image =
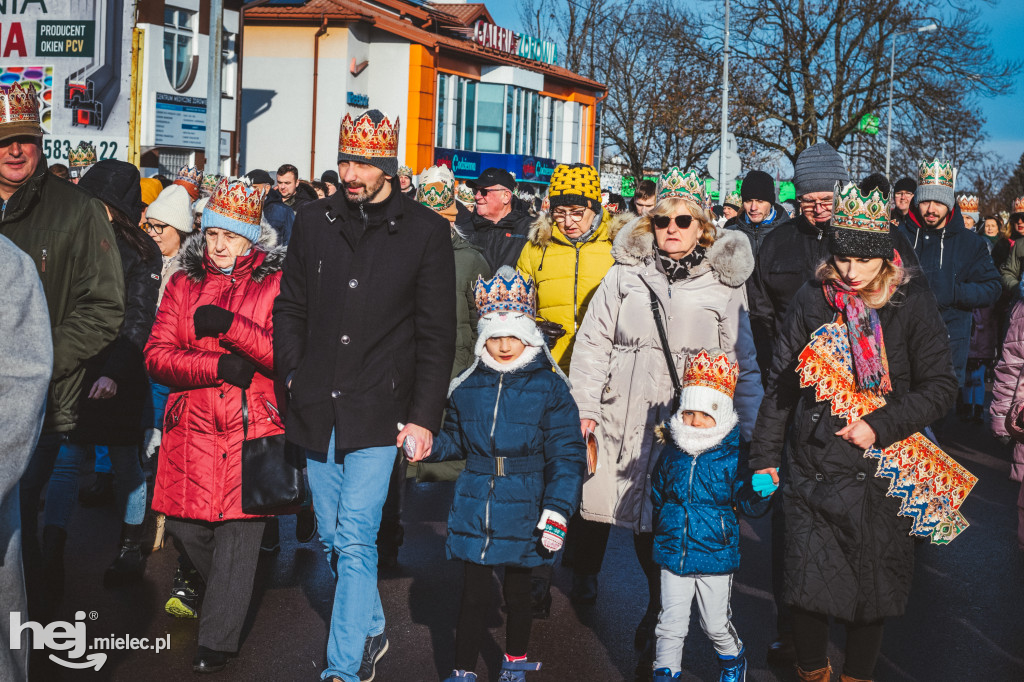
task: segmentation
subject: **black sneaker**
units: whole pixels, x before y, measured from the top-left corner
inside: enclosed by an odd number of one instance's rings
[[[317,518],[312,507],[303,507],[296,515],[296,521],[295,532],[296,540],[300,543],[309,543],[316,535],[318,528]]]
[[[267,519],[261,541],[260,552],[267,554],[276,555],[280,550],[279,527],[278,517],[274,516]]]
[[[375,668],[377,663],[380,659],[387,651],[389,647],[389,643],[386,634],[382,633],[375,636],[367,637],[364,644],[364,650],[361,664],[358,672],[360,682],[372,682],[375,678]]]
[[[200,598],[201,578],[196,570],[186,571],[179,566],[176,570],[173,581],[170,598],[165,605],[165,612],[177,618],[194,619],[198,617],[198,610]]]

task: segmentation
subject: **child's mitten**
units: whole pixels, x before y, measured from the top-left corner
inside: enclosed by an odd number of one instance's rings
[[[542,531],[541,540],[543,546],[550,552],[556,552],[562,548],[567,530],[567,521],[563,516],[556,512],[549,510],[544,510],[537,526],[538,529]]]
[[[776,491],[779,485],[774,483],[770,474],[762,473],[752,475],[752,487],[755,492],[762,497],[768,497]]]

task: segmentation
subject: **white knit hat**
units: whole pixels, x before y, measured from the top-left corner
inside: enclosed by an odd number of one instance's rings
[[[162,190],[155,200],[148,207],[146,213],[147,219],[160,221],[169,225],[179,231],[185,233],[191,233],[193,229],[193,215],[191,209],[191,199],[186,189],[179,185],[172,184]]]

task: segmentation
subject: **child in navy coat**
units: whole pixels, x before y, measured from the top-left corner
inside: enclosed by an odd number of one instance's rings
[[[667,442],[656,465],[652,489],[655,540],[654,559],[661,567],[662,608],[655,633],[657,637],[654,682],[664,682],[680,678],[683,647],[690,620],[691,604],[696,596],[702,626],[718,653],[721,669],[720,682],[744,682],[746,670],[744,646],[730,619],[732,575],[739,565],[739,525],[735,509],[737,505],[748,515],[763,515],[774,487],[768,474],[750,475],[740,471],[738,419],[732,401],[739,370],[723,352],[701,350],[687,365],[680,400],[680,409],[661,433]]]
[[[434,441],[431,462],[466,458],[466,468],[458,478],[448,522],[447,557],[464,562],[463,594],[456,636],[455,668],[445,682],[472,681],[486,625],[493,568],[504,567],[504,594],[507,614],[506,651],[499,679],[503,682],[523,682],[527,670],[538,670],[542,664],[525,660],[532,621],[530,586],[531,570],[550,563],[563,544],[568,520],[579,505],[587,449],[580,433],[579,414],[565,378],[553,361],[536,323],[533,284],[507,265],[490,281],[478,280],[475,294],[479,317],[475,364],[451,383],[444,428]]]

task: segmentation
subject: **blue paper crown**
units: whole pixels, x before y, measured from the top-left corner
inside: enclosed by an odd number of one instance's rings
[[[532,279],[526,278],[518,271],[507,265],[501,267],[492,279],[488,280],[478,277],[475,287],[475,301],[480,317],[495,312],[525,314],[531,318],[535,318],[535,289]]]

